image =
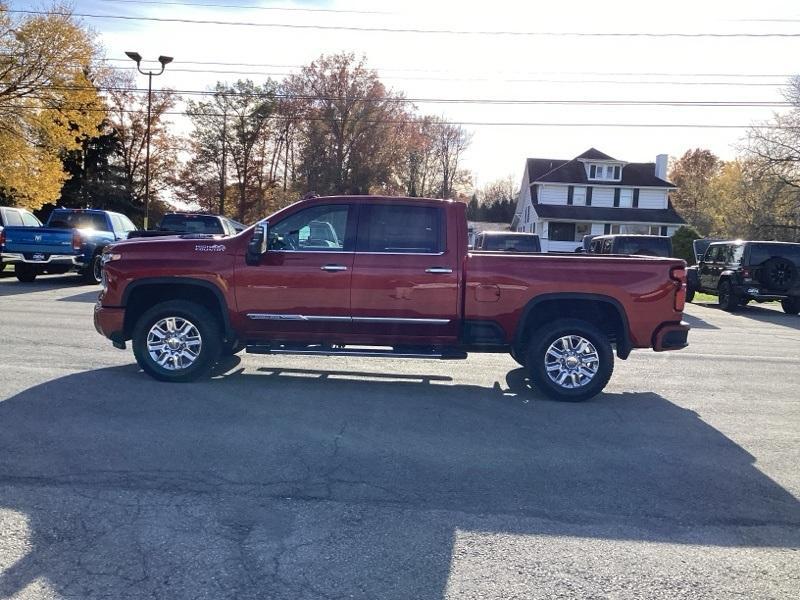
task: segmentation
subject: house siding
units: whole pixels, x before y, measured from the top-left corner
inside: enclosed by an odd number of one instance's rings
[[[659,209],[667,208],[667,192],[664,190],[641,189],[639,195],[638,208]]]
[[[593,188],[592,201],[592,206],[599,207],[613,207],[614,203],[614,187],[596,186]]]
[[[538,198],[540,203],[546,204],[567,205],[568,187],[560,185],[556,186],[548,185],[539,186],[539,194]]]

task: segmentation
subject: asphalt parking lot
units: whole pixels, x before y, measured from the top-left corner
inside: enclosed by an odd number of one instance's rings
[[[117,351],[92,328],[91,314],[97,288],[83,286],[71,275],[24,284],[7,277],[0,284],[0,598],[210,598],[509,599],[797,598],[800,585],[800,320],[770,307],[751,307],[733,316],[710,306],[689,306],[690,349],[672,353],[637,352],[618,367],[605,393],[584,405],[550,402],[529,389],[522,370],[508,356],[474,355],[462,362],[245,356],[221,366],[213,380],[185,385],[158,384],[138,371],[130,351]]]

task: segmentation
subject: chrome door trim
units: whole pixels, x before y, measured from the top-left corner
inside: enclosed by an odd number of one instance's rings
[[[252,320],[283,321],[302,321],[307,322],[311,321],[320,322],[351,322],[351,317],[347,316],[335,316],[313,315],[263,313],[248,313],[247,317]]]
[[[344,265],[332,264],[327,264],[329,265],[324,265],[319,268],[324,271],[331,272],[347,271],[348,267]]]
[[[406,318],[384,317],[353,317],[352,320],[357,323],[386,323],[409,324],[429,324],[442,325],[450,323],[451,319],[421,318]]]
[[[377,317],[357,317],[314,315],[286,314],[264,313],[247,313],[247,318],[253,320],[282,321],[309,322],[343,322],[366,323],[375,323],[418,324],[441,325],[449,324],[451,319],[415,318]]]
[[[453,268],[440,267],[433,267],[425,269],[425,273],[438,274],[450,274],[453,272]]]

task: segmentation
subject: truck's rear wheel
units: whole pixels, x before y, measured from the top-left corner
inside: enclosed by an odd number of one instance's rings
[[[800,297],[792,297],[781,300],[781,304],[783,311],[787,314],[791,314],[796,315],[800,313]]]
[[[102,255],[99,252],[92,257],[90,262],[82,273],[82,278],[85,283],[90,284],[98,284],[101,282],[102,270]]]
[[[591,398],[602,391],[608,382],[613,372],[614,360],[613,350],[607,336],[591,323],[577,319],[561,319],[544,326],[533,333],[530,340],[527,357],[527,367],[533,383],[545,394],[554,399],[564,401],[581,401]]]
[[[38,267],[23,263],[17,263],[15,266],[15,277],[21,282],[27,282],[25,283],[34,282],[39,273]]]
[[[138,364],[147,373],[158,380],[172,382],[183,382],[195,380],[209,373],[219,358],[222,344],[222,336],[218,322],[205,307],[194,303],[180,300],[175,300],[158,304],[145,312],[138,320],[133,330],[133,350]]]

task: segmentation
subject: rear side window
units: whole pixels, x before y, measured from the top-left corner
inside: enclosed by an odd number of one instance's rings
[[[444,220],[441,208],[425,206],[391,205],[375,204],[377,205],[364,205],[359,220],[359,230],[357,250],[361,252],[396,253],[439,253],[444,251]]]
[[[7,226],[23,226],[23,221],[21,216],[19,212],[15,210],[4,210],[3,212],[5,224]]]
[[[782,257],[792,261],[795,265],[800,266],[800,244],[751,244],[749,252],[749,261],[750,265],[757,266],[773,257]]]
[[[671,253],[671,247],[668,239],[640,238],[623,238],[618,241],[616,254],[640,255],[659,256],[668,257]]]

